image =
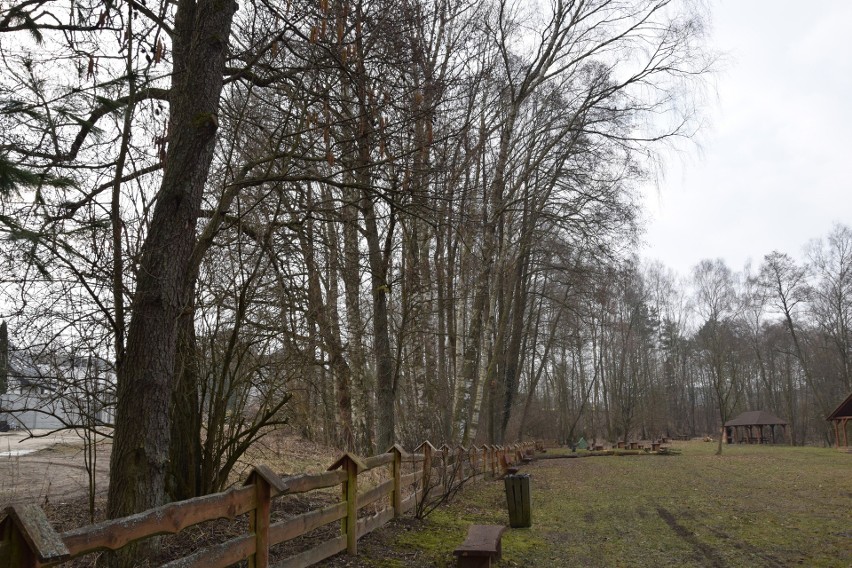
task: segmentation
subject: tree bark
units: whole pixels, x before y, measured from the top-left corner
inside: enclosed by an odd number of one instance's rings
[[[201,495],[201,467],[202,459],[201,436],[201,426],[202,420],[198,389],[199,383],[198,356],[195,332],[194,310],[190,306],[179,319],[174,385],[171,409],[171,437],[169,451],[169,473],[166,481],[169,499],[175,501],[192,498]],[[187,293],[188,299],[192,303],[195,289],[192,285]]]
[[[391,349],[388,308],[388,295],[390,291],[390,285],[387,279],[389,268],[387,253],[381,246],[374,205],[369,196],[362,199],[362,210],[365,222],[364,230],[368,247],[373,303],[373,347],[376,364],[377,394],[377,451],[382,452],[390,448],[395,442],[395,424],[396,380]],[[387,235],[388,241],[393,231],[392,221]]]
[[[9,350],[8,331],[7,325],[5,321],[0,322],[0,394],[6,394],[8,387],[8,354]]]
[[[128,333],[125,357],[118,370],[116,424],[110,468],[111,474],[107,510],[109,518],[120,517],[161,505],[165,500],[165,480],[170,440],[170,404],[174,383],[178,320],[186,308],[187,272],[196,238],[195,229],[216,141],[219,104],[231,25],[237,6],[233,1],[180,0],[177,6],[173,38],[174,65],[170,101],[170,124],[168,152],[161,185],[148,234],[143,245],[137,285]],[[125,550],[116,565],[128,565],[134,561],[135,550]]]

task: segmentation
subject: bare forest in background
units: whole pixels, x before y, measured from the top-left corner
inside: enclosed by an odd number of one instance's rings
[[[30,0],[0,7],[0,316],[8,325],[9,356],[3,367],[2,390],[29,389],[77,405],[66,420],[113,437],[109,515],[116,517],[178,499],[222,490],[236,461],[256,439],[285,422],[309,438],[372,456],[397,442],[500,443],[523,439],[570,440],[718,434],[721,423],[744,409],[766,409],[790,421],[793,443],[829,443],[826,416],[851,390],[849,329],[852,310],[852,229],[838,225],[810,245],[803,261],[773,251],[758,266],[736,273],[719,261],[703,261],[686,280],[636,257],[641,230],[638,186],[654,176],[661,152],[692,138],[702,121],[701,98],[716,57],[706,45],[705,17],[694,3],[671,0],[521,2],[450,0],[359,1],[339,0],[116,2]]]

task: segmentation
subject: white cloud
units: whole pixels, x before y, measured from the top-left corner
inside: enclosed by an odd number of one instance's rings
[[[650,224],[645,254],[685,274],[703,258],[724,258],[733,269],[740,269],[749,258],[757,262],[774,248],[798,256],[806,241],[825,235],[834,221],[852,224],[852,177],[847,173],[850,151],[849,134],[852,130],[852,65],[844,29],[852,20],[852,3],[841,0],[816,2],[804,7],[798,2],[728,0],[714,3],[715,46],[729,55],[729,65],[717,78],[719,101],[712,113],[713,128],[703,136],[702,158],[669,161],[671,170],[662,183],[660,196],[651,193],[647,202],[654,221]]]

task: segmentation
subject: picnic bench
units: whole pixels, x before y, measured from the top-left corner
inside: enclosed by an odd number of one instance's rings
[[[501,539],[506,527],[498,525],[470,525],[466,540],[454,550],[453,554],[457,557],[457,568],[490,568],[492,560],[496,562],[501,559]]]

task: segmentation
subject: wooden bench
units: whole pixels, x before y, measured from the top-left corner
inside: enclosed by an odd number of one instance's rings
[[[466,540],[454,550],[453,554],[457,557],[457,568],[490,568],[492,560],[496,562],[501,559],[501,538],[506,527],[497,525],[470,525]]]

